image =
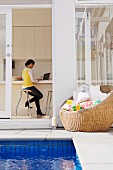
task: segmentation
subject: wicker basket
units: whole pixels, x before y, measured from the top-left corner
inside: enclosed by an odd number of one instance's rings
[[[67,111],[63,109],[60,109],[59,115],[60,114],[61,121],[65,129],[69,131],[78,131],[89,132],[104,131],[108,131],[111,126],[113,122],[113,90],[110,95],[107,98],[97,105],[89,108],[87,109],[82,110],[78,111]],[[103,86],[100,86],[101,91],[105,93],[106,91],[106,93],[110,92],[113,88],[112,86],[105,85],[101,85]]]

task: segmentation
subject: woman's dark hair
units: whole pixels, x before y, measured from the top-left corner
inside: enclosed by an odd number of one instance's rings
[[[35,64],[35,61],[31,59],[30,59],[26,61],[25,66],[28,66],[30,64]]]

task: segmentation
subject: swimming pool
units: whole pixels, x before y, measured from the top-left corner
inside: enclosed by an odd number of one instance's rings
[[[3,141],[4,140],[0,141],[0,169],[3,170],[65,170],[82,170],[81,165],[75,150],[72,140],[7,140]]]

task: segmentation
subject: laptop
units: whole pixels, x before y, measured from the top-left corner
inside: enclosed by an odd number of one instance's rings
[[[50,73],[45,73],[43,77],[43,80],[49,80],[50,76]]]

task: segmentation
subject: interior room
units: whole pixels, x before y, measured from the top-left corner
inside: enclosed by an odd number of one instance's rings
[[[14,9],[12,12],[12,66],[12,117],[15,118],[25,117],[26,118],[35,118],[36,116],[36,108],[34,103],[34,101],[32,105],[31,114],[32,116],[28,115],[28,110],[25,106],[26,98],[26,93],[22,93],[22,98],[19,104],[18,109],[16,114],[16,107],[20,97],[20,91],[22,87],[22,81],[21,77],[22,75],[22,71],[25,67],[25,63],[28,59],[32,59],[35,61],[35,65],[33,69],[34,76],[37,80],[37,78],[43,78],[44,73],[50,73],[50,75],[49,80],[43,80],[36,84],[34,85],[42,92],[43,96],[44,97],[40,100],[41,108],[43,113],[47,112],[46,113],[47,119],[50,113],[51,115],[52,113],[52,91],[52,78],[52,11],[53,10],[49,9],[37,8],[39,9]],[[51,101],[46,101],[49,100]]]

